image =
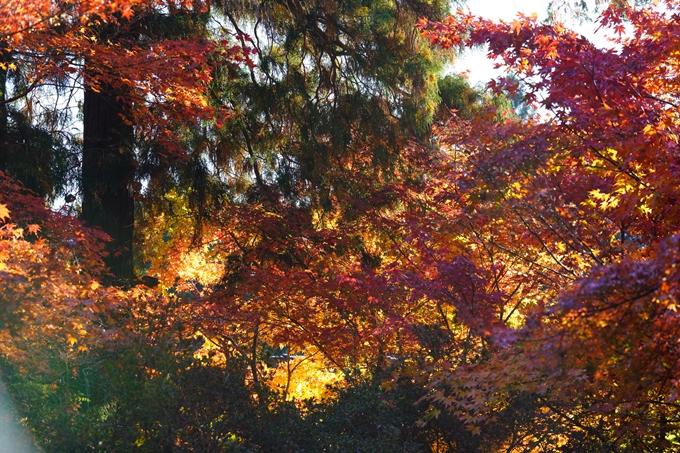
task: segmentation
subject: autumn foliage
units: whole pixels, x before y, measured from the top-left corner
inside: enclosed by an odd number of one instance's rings
[[[166,145],[170,143],[179,126],[186,122],[190,124],[203,120],[223,121],[229,113],[210,106],[206,97],[206,88],[212,78],[212,71],[217,61],[241,62],[247,60],[250,49],[230,42],[231,36],[224,36],[217,40],[200,40],[189,36],[177,38],[154,36],[153,26],[148,23],[148,15],[160,9],[170,14],[205,14],[210,5],[203,2],[124,1],[120,2],[92,1],[63,2],[45,1],[30,2],[7,0],[1,5],[4,11],[13,11],[0,17],[0,39],[3,46],[2,51],[12,54],[12,60],[2,64],[4,70],[25,66],[31,69],[23,75],[28,81],[27,92],[51,80],[75,80],[84,76],[83,84],[97,92],[112,86],[125,95],[125,102],[134,106],[125,120],[132,124],[147,125],[149,129],[142,128],[136,132],[147,140],[163,140]]]
[[[421,27],[434,44],[443,46],[488,44],[491,55],[516,74],[527,89],[526,100],[539,102],[545,110],[545,119],[526,123],[471,124],[479,135],[457,124],[443,128],[442,137],[467,163],[457,178],[462,224],[484,252],[478,265],[497,270],[494,282],[506,297],[526,306],[524,328],[498,335],[492,357],[473,366],[438,374],[433,401],[461,415],[473,432],[493,431],[496,420],[513,407],[512,401],[528,397],[525,408],[534,414],[506,440],[512,448],[531,449],[549,443],[571,451],[622,449],[675,448],[674,420],[678,375],[675,341],[677,271],[677,91],[673,86],[677,69],[674,2],[665,2],[665,9],[611,6],[600,15],[599,26],[614,31],[614,49],[599,49],[580,36],[560,26],[538,24],[534,18],[522,17],[511,23],[497,24],[462,14],[441,23],[423,23]]]
[[[460,115],[453,111],[423,133],[414,130],[392,141],[349,126],[341,139],[324,129],[315,134],[301,125],[311,107],[293,96],[289,111],[266,110],[248,117],[247,105],[236,110],[208,95],[224,61],[230,76],[254,92],[259,73],[244,33],[223,40],[98,40],[96,32],[106,25],[131,31],[142,12],[160,5],[118,3],[115,10],[98,3],[25,5],[22,22],[0,23],[6,45],[42,62],[32,64],[35,80],[76,71],[92,89],[114,87],[127,94],[135,135],[153,138],[160,161],[178,159],[188,166],[149,181],[146,195],[138,197],[137,262],[146,279],[126,289],[106,286],[106,235],[70,216],[47,209],[42,199],[0,173],[0,280],[2,365],[15,397],[42,445],[53,451],[84,447],[100,451],[422,451],[677,451],[678,441],[680,237],[678,117],[679,67],[678,1],[668,0],[639,8],[615,2],[600,13],[597,26],[614,34],[605,50],[559,24],[544,24],[522,15],[512,22],[495,23],[459,11],[443,21],[421,19],[416,30],[438,50],[483,45],[507,73]],[[312,102],[344,115],[341,99],[352,86],[319,81]],[[235,158],[234,137],[224,130],[242,132],[250,157]],[[302,153],[325,147],[343,151],[324,159]],[[518,115],[507,99],[534,106],[534,114]],[[390,120],[365,130],[391,130],[406,123]],[[210,154],[221,146],[234,155],[222,162]],[[399,142],[399,152],[380,162],[379,153]],[[83,433],[70,446],[57,430]],[[309,13],[288,3],[287,20]],[[281,91],[294,90],[273,76],[266,80]],[[270,145],[282,149],[276,156],[255,152]],[[164,8],[209,8],[196,2]],[[275,172],[299,164],[299,175]],[[48,51],[67,47],[69,59]],[[311,34],[326,47],[328,35]],[[277,47],[263,61],[278,59]]]

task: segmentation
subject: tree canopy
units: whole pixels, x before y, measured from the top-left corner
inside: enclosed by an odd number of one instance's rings
[[[611,47],[601,49],[560,23],[519,15],[514,21],[497,23],[426,1],[126,2],[7,2],[14,12],[0,19],[0,368],[26,426],[44,451],[318,452],[534,452],[675,451],[680,448],[677,290],[679,286],[678,137],[678,0],[636,5],[619,2],[603,5],[596,24],[613,32]],[[471,87],[464,77],[441,72],[460,49],[482,45],[507,73],[485,88]],[[59,196],[65,208],[53,209]]]

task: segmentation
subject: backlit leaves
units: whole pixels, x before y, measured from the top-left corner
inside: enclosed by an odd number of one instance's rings
[[[627,19],[633,32],[616,37],[616,49],[600,49],[559,25],[538,24],[534,19],[520,16],[515,22],[498,24],[461,13],[440,23],[422,24],[425,36],[439,46],[488,44],[491,55],[520,77],[527,88],[527,101],[538,100],[549,115],[542,121],[492,123],[473,123],[476,135],[454,123],[439,132],[457,159],[461,202],[465,202],[469,228],[489,256],[487,265],[504,266],[495,284],[502,284],[512,272],[518,288],[538,282],[540,291],[524,299],[537,309],[525,311],[525,328],[496,336],[495,342],[501,347],[487,360],[470,367],[436,372],[432,387],[447,389],[431,398],[435,403],[449,408],[471,426],[497,431],[520,398],[532,409],[531,423],[515,432],[516,447],[526,452],[543,442],[581,450],[625,445],[639,451],[670,442],[672,429],[663,423],[674,414],[678,355],[671,332],[675,330],[677,211],[677,89],[676,24],[672,15],[678,3],[664,2],[666,9],[613,6],[604,10],[599,20],[601,26],[616,29]],[[513,286],[504,286],[507,295]]]

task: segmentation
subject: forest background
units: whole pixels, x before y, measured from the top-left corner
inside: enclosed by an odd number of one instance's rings
[[[549,21],[523,15],[504,23],[484,20],[436,1],[269,1],[265,2],[0,0],[0,369],[23,423],[43,452],[234,452],[349,451],[380,452],[680,451],[678,404],[679,168],[678,107],[679,1],[601,3],[588,14],[613,37],[610,45],[600,48],[558,22],[559,14],[587,14],[582,3],[555,3]],[[461,49],[484,45],[506,72],[483,89],[470,86],[464,77],[442,72]]]

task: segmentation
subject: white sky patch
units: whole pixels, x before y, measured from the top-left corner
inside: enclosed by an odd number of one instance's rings
[[[513,21],[519,12],[529,17],[536,12],[539,22],[547,19],[550,0],[468,0],[468,4],[462,7],[463,12],[469,10],[472,14],[493,20]],[[495,69],[493,60],[488,59],[486,49],[474,49],[467,51],[457,59],[453,66],[453,71],[459,73],[467,71],[469,81],[474,86],[479,84],[486,85],[490,80],[503,74],[502,69]],[[604,31],[595,32],[597,26],[593,21],[580,24],[575,21],[566,20],[565,25],[586,37],[598,47],[607,47],[611,46]],[[587,2],[593,19],[597,18],[592,0]]]

